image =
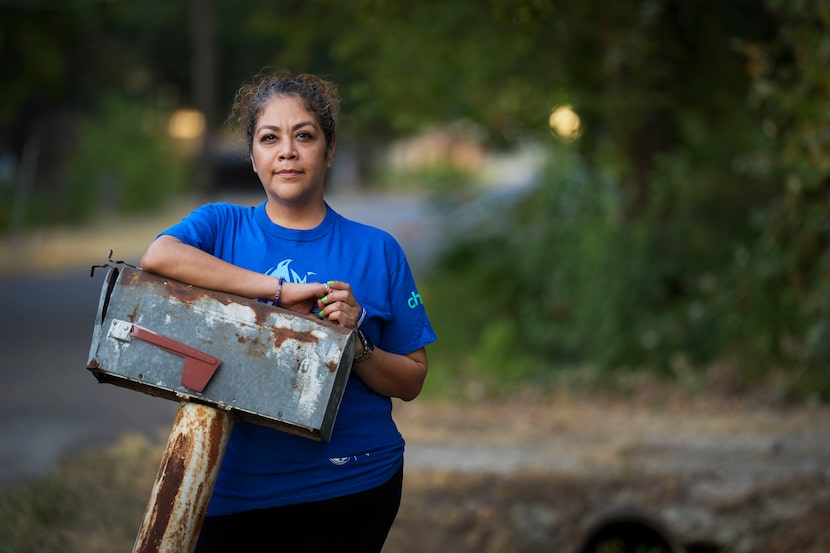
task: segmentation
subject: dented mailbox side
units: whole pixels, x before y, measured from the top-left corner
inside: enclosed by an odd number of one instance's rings
[[[353,331],[339,326],[250,299],[191,286],[130,267],[111,268],[102,289],[89,357],[88,367],[100,382],[107,382],[171,400],[192,400],[232,411],[237,417],[316,440],[329,440],[351,367],[354,347]],[[183,381],[183,373],[192,375],[202,370],[201,377]]]

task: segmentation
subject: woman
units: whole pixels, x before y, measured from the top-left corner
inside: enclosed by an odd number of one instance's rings
[[[358,331],[354,362],[330,442],[320,443],[242,421],[235,424],[195,551],[380,551],[398,511],[401,493],[404,442],[391,417],[391,397],[410,401],[420,393],[428,368],[425,346],[436,339],[401,248],[388,233],[345,219],[330,208],[324,200],[324,182],[336,151],[335,113],[338,103],[336,87],[318,77],[281,72],[263,76],[238,90],[231,117],[245,129],[252,165],[264,188],[266,200],[256,208],[220,203],[206,204],[157,237],[140,260],[143,269],[198,286],[269,301],[288,309],[308,313]]]

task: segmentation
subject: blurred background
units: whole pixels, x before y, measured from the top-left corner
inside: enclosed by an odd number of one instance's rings
[[[80,327],[72,346],[81,352],[60,370],[82,372],[100,281],[77,278],[111,250],[132,263],[155,234],[203,201],[232,198],[259,203],[262,193],[238,140],[224,124],[237,87],[267,66],[325,75],[339,84],[343,98],[338,131],[338,155],[329,183],[329,200],[346,214],[391,230],[409,253],[439,340],[430,350],[431,368],[424,397],[476,402],[534,390],[588,389],[625,394],[644,381],[698,395],[753,397],[777,406],[825,405],[830,396],[830,5],[826,0],[491,0],[448,2],[434,0],[270,1],[0,0],[0,288],[4,301],[2,374],[9,375],[39,352],[50,369],[29,371],[33,388],[53,377],[55,355],[44,351],[44,337]],[[30,431],[20,424],[5,432],[8,449],[19,449]],[[69,319],[50,323],[40,310],[46,299]],[[11,378],[10,397],[31,397],[19,374]],[[10,418],[27,411],[22,398],[6,406]],[[136,400],[113,394],[112,405]],[[85,416],[102,425],[96,410]]]
[[[157,4],[114,0],[4,0],[0,25],[0,197],[0,228],[12,247],[30,230],[86,224],[105,216],[153,213],[185,193],[205,197],[231,191],[260,192],[238,143],[223,124],[236,88],[267,65],[327,75],[342,86],[341,145],[331,188],[429,193],[437,211],[462,208],[441,244],[451,250],[437,269],[445,272],[430,291],[433,315],[477,323],[453,326],[440,351],[454,359],[442,373],[449,375],[467,366],[496,379],[506,356],[523,353],[510,367],[524,378],[585,365],[603,369],[646,368],[682,375],[719,363],[753,378],[770,370],[791,371],[785,392],[826,396],[830,390],[830,280],[828,250],[828,175],[830,171],[830,40],[827,2],[626,0],[609,5],[567,0],[492,0],[487,2],[303,1],[237,3],[209,0]]]

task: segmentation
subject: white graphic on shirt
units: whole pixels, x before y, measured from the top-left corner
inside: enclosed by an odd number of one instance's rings
[[[329,460],[333,465],[340,466],[344,465],[351,461],[358,461],[360,457],[369,457],[370,453],[365,453],[365,454],[346,457],[329,458]]]
[[[305,276],[300,276],[297,272],[290,268],[290,265],[293,261],[293,259],[286,259],[278,263],[278,265],[268,270],[265,274],[283,278],[286,282],[301,283],[306,283],[309,277],[318,274],[314,272],[307,272]]]

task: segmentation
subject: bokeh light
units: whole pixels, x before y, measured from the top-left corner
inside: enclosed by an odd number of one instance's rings
[[[582,133],[581,119],[571,105],[566,104],[555,107],[549,116],[549,125],[554,132],[562,138],[569,141],[576,140]]]
[[[173,113],[168,122],[168,133],[173,138],[183,140],[194,140],[202,136],[206,128],[206,118],[199,110],[182,108]]]

